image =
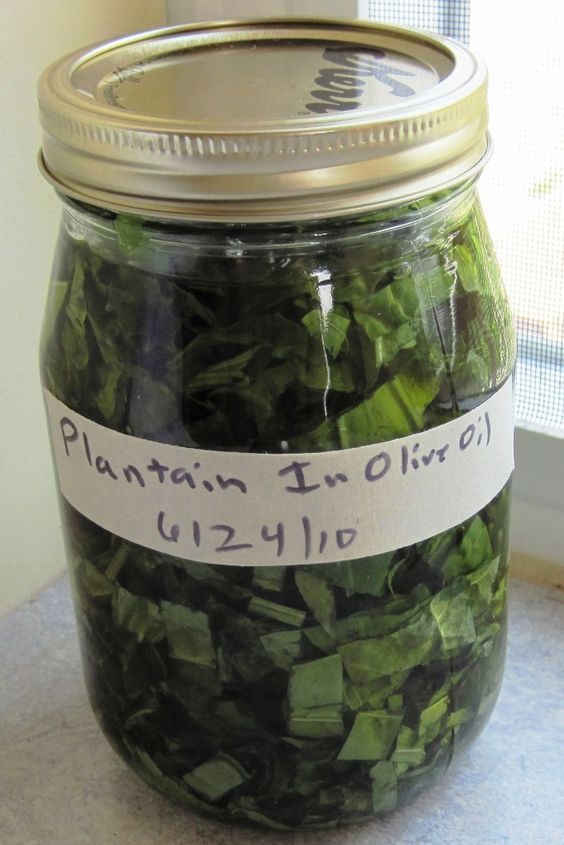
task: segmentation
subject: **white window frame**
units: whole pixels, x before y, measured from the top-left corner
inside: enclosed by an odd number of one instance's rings
[[[564,578],[564,437],[554,432],[517,427],[515,437],[515,450],[516,468],[514,472],[511,544],[512,550],[528,557],[536,558],[560,568]]]

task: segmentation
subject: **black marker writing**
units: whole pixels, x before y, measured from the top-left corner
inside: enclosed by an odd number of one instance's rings
[[[164,526],[165,513],[161,510],[158,515],[157,524],[158,531],[160,535],[165,541],[177,543],[180,535],[180,529],[177,524],[173,524],[168,534]]]
[[[302,522],[304,534],[304,555],[305,561],[309,559],[311,555],[311,523],[310,519],[306,516],[302,517]]]
[[[145,487],[145,481],[141,473],[137,467],[131,464],[123,468],[123,472],[125,477],[127,481],[131,484],[134,477],[136,479],[140,487]]]
[[[311,492],[320,488],[320,484],[306,485],[303,469],[306,467],[310,466],[310,462],[294,461],[290,464],[277,472],[280,477],[293,473],[295,477],[296,486],[286,486],[285,490],[291,493],[306,494]]]
[[[193,472],[184,466],[170,467],[154,456],[146,463],[138,465],[130,462],[119,466],[117,458],[94,453],[89,435],[85,431],[81,432],[77,425],[67,416],[59,419],[59,427],[66,456],[70,458],[73,451],[76,459],[85,458],[87,463],[101,475],[105,475],[112,480],[117,481],[123,476],[128,485],[134,484],[142,489],[148,487],[148,483],[152,478],[160,485],[171,483],[176,486],[184,486],[194,491],[203,488],[210,493],[217,491],[230,491],[244,495],[248,493],[248,486],[245,480],[231,475],[225,475],[219,472],[214,472],[215,482],[197,477],[196,471],[201,468],[201,461],[194,461]],[[81,434],[82,436],[82,448],[71,450],[71,444],[78,443]]]
[[[99,474],[103,475],[106,474],[110,476],[114,480],[118,480],[118,476],[114,471],[109,461],[101,456],[97,456],[95,463],[96,468]]]
[[[341,472],[338,472],[333,475],[327,474],[324,475],[324,480],[328,488],[332,488],[336,487],[339,482],[344,483],[348,482],[348,476]]]
[[[404,445],[401,446],[401,471],[403,476],[407,475],[410,470],[416,471],[422,468],[430,466],[436,460],[440,463],[444,463],[449,447],[448,443],[439,448],[431,448],[427,453],[419,453],[421,443],[417,442],[410,448]]]
[[[218,484],[223,491],[231,487],[234,487],[244,494],[248,493],[247,492],[247,486],[245,482],[237,478],[232,477],[230,478],[225,478],[221,475],[217,473],[216,478]]]
[[[232,543],[232,541],[235,537],[236,531],[233,526],[225,524],[218,524],[210,526],[211,531],[223,531],[226,535],[223,541],[219,546],[215,547],[215,552],[230,552],[252,547],[252,543]]]
[[[365,477],[367,481],[371,482],[380,480],[387,474],[390,469],[392,461],[390,455],[386,452],[380,452],[369,460],[365,468]]]
[[[170,475],[171,481],[175,484],[181,484],[186,483],[192,490],[196,489],[196,484],[193,477],[191,473],[187,471],[184,467],[179,467],[172,470]]]
[[[193,537],[195,546],[199,548],[201,541],[201,534],[200,525],[197,520],[193,520],[192,526],[193,530]]]
[[[337,545],[340,550],[344,550],[348,548],[354,542],[358,535],[357,529],[349,528],[347,529],[338,529],[336,532],[336,539]]]
[[[147,471],[156,473],[161,484],[165,482],[166,474],[169,470],[169,467],[162,464],[154,457],[153,457],[150,464],[146,466]]]
[[[491,425],[489,413],[487,410],[485,413],[485,419],[487,431],[487,441],[486,445],[488,445],[489,446],[491,438]]]
[[[65,417],[60,420],[60,428],[62,436],[67,457],[71,455],[68,446],[68,444],[77,440],[79,435],[77,427],[74,424],[68,417]]]
[[[273,534],[269,533],[268,526],[263,525],[261,529],[261,536],[264,541],[268,542],[273,541],[277,541],[277,557],[280,558],[284,552],[285,538],[284,524],[278,521],[275,533]]]
[[[89,440],[87,434],[83,432],[83,442],[86,455],[89,465],[91,466],[93,465],[90,447]]]

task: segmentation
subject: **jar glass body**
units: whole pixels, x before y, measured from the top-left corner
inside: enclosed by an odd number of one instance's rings
[[[282,828],[324,827],[392,810],[439,777],[486,723],[499,691],[505,651],[509,488],[507,484],[492,501],[459,525],[413,545],[368,558],[326,564],[277,567],[212,565],[159,553],[120,538],[90,521],[60,498],[88,691],[96,716],[113,745],[147,782],[191,808],[220,818]],[[236,452],[307,453],[349,449],[418,433],[455,419],[482,403],[511,378],[515,355],[513,326],[474,183],[371,216],[299,224],[230,225],[144,221],[66,202],[42,337],[43,386],[72,410],[114,431],[167,444]]]

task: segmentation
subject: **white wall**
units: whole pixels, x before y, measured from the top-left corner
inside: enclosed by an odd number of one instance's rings
[[[178,24],[186,22],[251,17],[279,16],[346,17],[353,18],[362,14],[362,8],[368,4],[355,0],[168,0],[168,9],[170,24]]]
[[[133,30],[166,24],[166,0],[80,0],[80,4],[66,0],[2,0],[0,7],[0,113],[2,120],[2,142],[0,150],[0,250],[1,260],[0,309],[1,320],[0,355],[2,374],[0,381],[0,496],[0,614],[51,581],[64,567],[62,545],[38,375],[37,354],[40,327],[60,211],[54,192],[41,178],[36,167],[39,132],[35,91],[38,75],[54,59],[85,44]]]

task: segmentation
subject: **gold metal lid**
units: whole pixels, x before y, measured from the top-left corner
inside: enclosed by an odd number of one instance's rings
[[[189,25],[129,36],[71,54],[48,67],[39,82],[39,104],[43,136],[40,162],[44,174],[62,193],[105,208],[167,218],[196,218],[220,221],[274,221],[357,213],[418,197],[466,179],[482,166],[488,151],[485,66],[461,44],[429,33],[352,21],[282,19]]]

